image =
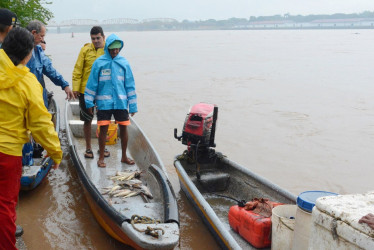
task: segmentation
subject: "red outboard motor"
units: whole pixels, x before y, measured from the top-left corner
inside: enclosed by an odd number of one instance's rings
[[[215,147],[214,139],[215,133],[216,123],[218,112],[218,107],[212,104],[203,103],[199,103],[191,107],[189,112],[186,117],[182,133],[182,136],[177,137],[177,128],[174,129],[174,137],[180,141],[181,140],[183,144],[190,146],[194,146],[206,148]]]
[[[200,103],[191,107],[191,108],[186,118],[181,136],[177,136],[177,128],[174,129],[174,137],[180,141],[184,144],[188,146],[188,153],[195,162],[197,166],[197,175],[200,180],[200,171],[199,162],[204,161],[204,159],[198,155],[205,156],[210,155],[206,153],[211,147],[215,147],[216,145],[214,141],[215,136],[216,122],[218,114],[218,108],[216,105],[204,103]]]

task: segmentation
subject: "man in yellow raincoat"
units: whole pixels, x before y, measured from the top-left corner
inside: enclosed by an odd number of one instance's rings
[[[51,120],[51,116],[44,105],[42,93],[42,87],[39,83],[36,78],[25,65],[31,57],[34,44],[34,39],[30,32],[23,28],[13,28],[8,34],[5,39],[0,50],[0,249],[16,249],[15,245],[16,217],[16,207],[20,185],[20,180],[22,173],[22,147],[29,139],[27,133],[28,129],[32,134],[34,139],[43,146],[55,163],[54,168],[57,168],[62,158],[62,151],[57,133]]]
[[[92,43],[88,43],[84,45],[80,51],[78,58],[76,62],[72,76],[73,91],[75,98],[79,98],[80,114],[80,118],[84,123],[84,133],[86,144],[85,158],[93,158],[94,156],[92,151],[91,142],[91,127],[93,116],[87,110],[85,105],[84,94],[86,84],[90,74],[92,65],[96,59],[104,54],[105,38],[104,33],[102,27],[98,26],[93,26],[90,33]],[[110,154],[106,149],[104,153],[107,158]]]

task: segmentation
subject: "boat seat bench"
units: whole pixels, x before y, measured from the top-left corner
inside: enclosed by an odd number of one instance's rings
[[[80,138],[84,138],[84,132],[83,130],[84,122],[80,120],[72,120],[69,122],[70,128],[74,136]],[[97,120],[92,120],[91,131],[91,138],[96,138],[97,122]],[[114,120],[111,121],[114,122]]]
[[[134,215],[142,216],[146,216],[151,218],[157,220],[163,221],[163,214],[162,214],[164,210],[162,206],[158,203],[142,203],[144,204],[139,203],[139,205],[135,206],[129,206],[128,204],[124,203],[122,204],[114,204],[112,205],[115,209],[123,214],[130,219]],[[159,213],[155,212],[159,210]]]
[[[22,175],[27,177],[31,177],[37,174],[40,170],[42,166],[38,165],[34,165],[32,166],[24,166],[23,169],[23,173]]]
[[[195,184],[200,185],[205,189],[208,190],[218,192],[226,190],[228,186],[230,178],[230,174],[221,172],[201,172],[201,177],[199,181],[196,177],[191,178]]]

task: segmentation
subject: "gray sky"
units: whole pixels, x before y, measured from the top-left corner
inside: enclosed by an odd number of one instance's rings
[[[140,20],[148,18],[174,18],[179,21],[186,20],[227,19],[232,17],[245,18],[252,16],[262,16],[289,13],[293,15],[299,14],[303,15],[314,14],[355,13],[359,13],[367,10],[374,11],[374,0],[99,0],[52,0],[54,4],[46,6],[55,14],[54,20],[58,22],[70,19],[91,19],[102,20],[114,18],[131,18]]]

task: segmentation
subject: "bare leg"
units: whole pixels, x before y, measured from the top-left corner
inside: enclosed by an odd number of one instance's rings
[[[104,125],[106,126],[100,126],[100,132],[98,140],[99,142],[99,151],[100,149],[98,164],[99,167],[104,167],[106,166],[104,162],[104,154],[106,139],[108,129],[109,125]]]
[[[92,121],[85,121],[84,124],[84,133],[86,144],[86,150],[91,150],[91,125]]]
[[[122,149],[122,153],[121,162],[131,165],[134,165],[135,163],[134,161],[127,157],[126,150],[127,152],[128,137],[127,126],[123,125],[119,125],[120,129],[121,145]]]

